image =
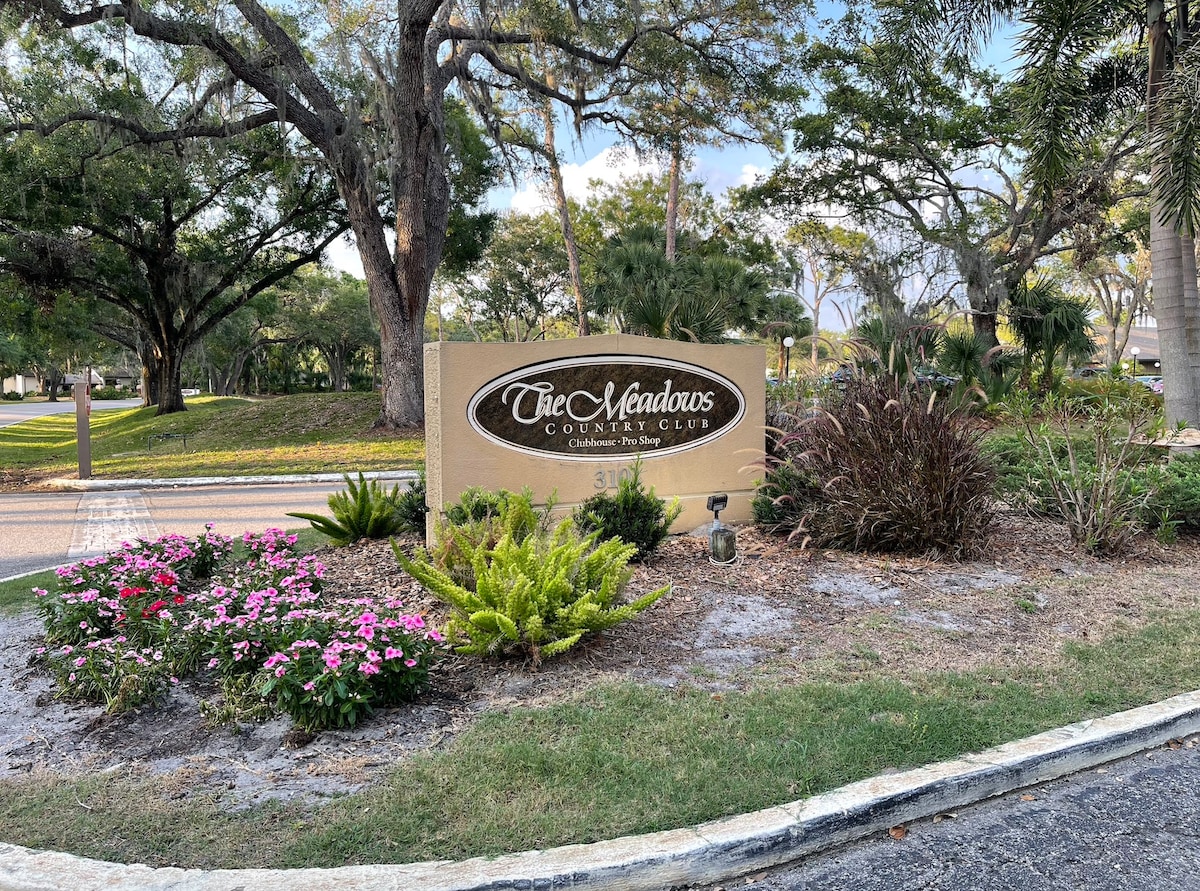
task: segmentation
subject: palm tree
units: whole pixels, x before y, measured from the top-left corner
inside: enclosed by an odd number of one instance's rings
[[[766,279],[734,257],[700,253],[688,255],[673,263],[668,259],[660,231],[641,226],[609,240],[599,256],[597,280],[591,295],[597,312],[608,317],[624,332],[662,338],[704,343],[724,343],[728,330],[752,328],[761,309],[767,288]]]
[[[1024,282],[1010,295],[1009,324],[1020,342],[1023,352],[1022,385],[1028,389],[1035,360],[1041,363],[1039,390],[1044,394],[1050,390],[1054,362],[1061,353],[1071,362],[1088,361],[1097,350],[1089,317],[1090,308],[1087,299],[1065,293],[1057,282],[1049,278],[1038,278],[1031,282]]]
[[[780,377],[784,377],[786,352],[785,339],[791,337],[796,342],[815,335],[813,322],[806,314],[804,307],[796,297],[786,292],[777,292],[768,296],[762,308],[758,330],[759,335],[773,341],[777,346],[777,365]]]
[[[1025,111],[1023,125],[1029,149],[1025,174],[1047,204],[1054,200],[1056,187],[1072,174],[1072,163],[1099,128],[1137,110],[1145,116],[1151,151],[1151,261],[1168,420],[1200,424],[1200,304],[1196,260],[1196,222],[1200,215],[1200,45],[1190,32],[1188,1],[1149,0],[1144,6],[1124,0],[1045,0],[1039,3],[1008,0],[941,0],[935,3],[912,1],[889,9],[888,24],[896,47],[902,47],[911,65],[930,64],[950,33],[954,51],[976,50],[1004,19],[1023,26],[1018,51],[1026,63],[1018,83]]]

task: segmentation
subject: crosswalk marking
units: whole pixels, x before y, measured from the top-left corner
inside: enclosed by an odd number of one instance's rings
[[[67,557],[72,561],[85,557],[99,555],[118,548],[126,541],[156,538],[158,534],[156,525],[151,517],[144,498],[140,492],[118,493],[86,493],[81,497],[76,514],[72,540]]]

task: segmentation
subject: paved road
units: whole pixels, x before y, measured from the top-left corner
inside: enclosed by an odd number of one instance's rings
[[[188,535],[198,534],[209,521],[217,531],[231,535],[268,528],[297,528],[306,524],[285,514],[298,511],[328,514],[327,496],[344,488],[344,481],[333,483],[305,483],[246,486],[214,486],[95,492],[0,494],[0,579],[46,568],[111,549],[123,540],[175,532]]]
[[[969,891],[1196,891],[1200,888],[1200,742],[1191,739],[1185,748],[1153,750],[1109,765],[962,809],[954,818],[910,824],[901,840],[882,836],[805,860],[801,865],[724,884],[729,891]]]
[[[9,402],[0,400],[0,427],[9,426],[29,419],[57,413],[75,413],[75,402],[68,398],[62,398],[57,402]],[[141,399],[93,401],[92,406],[93,412],[109,409],[141,407]]]

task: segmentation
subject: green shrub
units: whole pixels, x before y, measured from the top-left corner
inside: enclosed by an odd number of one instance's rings
[[[427,514],[429,510],[427,503],[427,483],[425,466],[420,466],[417,471],[417,479],[411,483],[409,488],[401,491],[396,501],[396,512],[400,527],[398,531],[417,533],[424,533]]]
[[[976,549],[991,522],[992,466],[979,452],[979,438],[964,414],[950,410],[943,401],[882,377],[848,380],[841,394],[779,443],[784,457],[772,461],[753,504],[754,516],[767,527],[816,546],[913,553],[965,553]]]
[[[1156,451],[1146,444],[1162,430],[1162,418],[1157,406],[1110,389],[1114,382],[1103,382],[1097,391],[1081,397],[1050,396],[1038,407],[1030,399],[1012,401],[1023,426],[1025,439],[1038,452],[1032,479],[1044,480],[1050,491],[1042,506],[1047,513],[1066,524],[1073,540],[1094,553],[1115,553],[1125,548],[1139,529],[1162,473],[1152,462]],[[1075,433],[1082,429],[1091,433],[1090,454]]]
[[[550,516],[555,500],[553,493],[541,509],[534,507],[532,489],[527,487],[519,493],[503,490],[492,492],[473,486],[463,493],[458,504],[447,506],[445,520],[436,524],[431,558],[434,566],[447,573],[459,584],[473,591],[475,584],[472,556],[477,550],[493,548],[505,536],[511,537],[519,545],[532,535],[544,537],[549,534]]]
[[[330,494],[328,502],[333,518],[302,512],[291,512],[286,515],[309,521],[313,528],[329,537],[335,545],[346,545],[364,538],[381,539],[410,529],[406,518],[412,509],[408,507],[402,508],[401,501],[402,497],[398,486],[393,486],[390,491],[383,488],[377,480],[366,481],[360,471],[357,484],[346,474],[347,491]]]
[[[93,389],[92,394],[93,400],[113,400],[134,398],[138,395],[135,391],[125,387],[107,386]]]
[[[1103,399],[1116,400],[1125,399],[1152,410],[1160,410],[1163,403],[1163,397],[1136,381],[1127,380],[1107,374],[1101,374],[1089,378],[1063,380],[1060,389],[1061,395],[1067,398],[1091,400]]]
[[[1021,433],[990,435],[981,442],[981,451],[992,462],[996,475],[995,494],[1010,505],[1038,516],[1054,515],[1056,511],[1052,489],[1046,475],[1045,463],[1040,459],[1038,447]],[[1078,463],[1094,466],[1096,453],[1094,441],[1073,431],[1069,447],[1066,437],[1050,431],[1044,445],[1062,462],[1073,452]]]
[[[1200,529],[1200,453],[1178,457],[1165,465],[1158,488],[1149,499],[1146,508],[1147,519],[1151,524],[1163,526],[1182,526],[1195,530]]]
[[[507,533],[492,547],[459,541],[473,567],[475,587],[470,590],[433,565],[408,559],[394,543],[392,547],[401,566],[438,598],[452,607],[453,613],[447,629],[449,642],[461,653],[484,655],[519,655],[529,657],[535,665],[572,647],[587,633],[603,630],[633,617],[667,592],[669,585],[623,605],[616,603],[631,574],[627,565],[637,548],[612,539],[597,545],[595,533],[581,538],[570,519],[562,521],[551,535],[528,535],[520,542]]]
[[[6,401],[20,401],[24,399],[24,394],[14,391],[4,391],[2,398]]]
[[[604,492],[592,496],[579,505],[574,514],[575,525],[584,533],[597,532],[601,540],[617,538],[626,543],[636,546],[635,561],[643,561],[658,548],[682,510],[677,497],[668,509],[663,500],[656,497],[653,487],[647,492],[641,482],[641,460],[637,459],[629,477],[620,479],[616,495]]]

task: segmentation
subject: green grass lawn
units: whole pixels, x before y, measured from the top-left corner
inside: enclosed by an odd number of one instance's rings
[[[170,794],[172,779],[120,771],[70,780],[45,775],[6,779],[0,799],[0,840],[111,860],[208,868],[334,866],[477,856],[674,828],[801,798],[891,769],[933,762],[1085,718],[1110,713],[1191,689],[1200,666],[1200,613],[1186,612],[1097,644],[1068,646],[1057,663],[1044,667],[905,677],[871,677],[851,683],[815,683],[714,696],[704,691],[616,685],[587,690],[562,705],[490,712],[443,750],[409,758],[368,791],[333,801],[319,809],[276,803],[233,813],[213,796]]]
[[[91,420],[93,478],[124,478],[303,473],[412,468],[424,458],[423,434],[383,435],[370,430],[379,413],[379,396],[369,393],[342,394],[306,394],[255,401],[223,397],[203,397],[187,400],[188,411],[157,417],[154,409],[93,409]],[[43,417],[0,429],[0,464],[15,477],[74,477],[78,472],[75,418],[71,413]],[[186,450],[181,440],[151,441],[153,435],[166,433],[186,435]]]

